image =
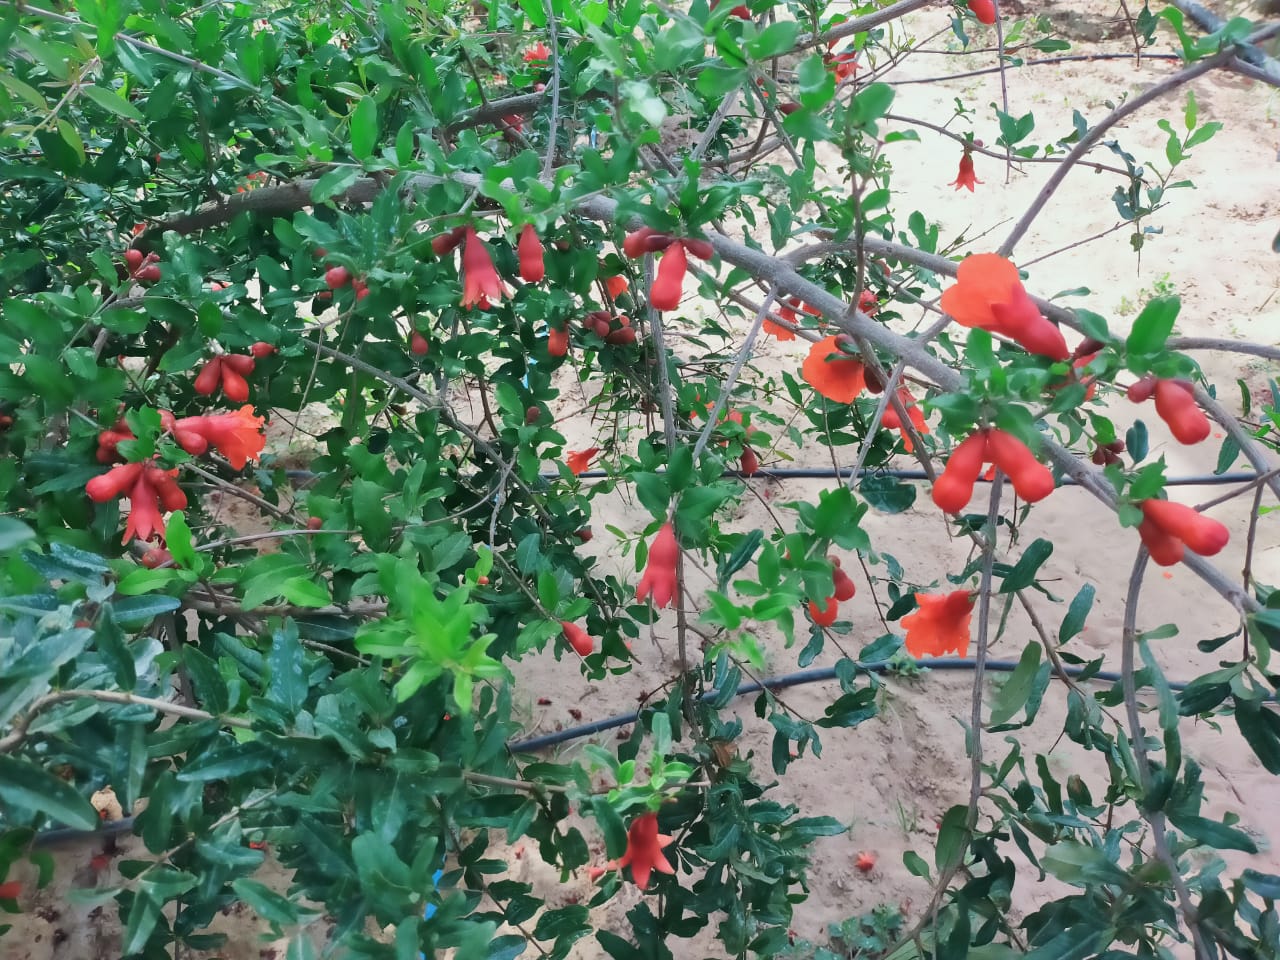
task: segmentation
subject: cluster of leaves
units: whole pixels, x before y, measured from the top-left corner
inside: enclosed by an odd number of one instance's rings
[[[730,341],[764,236],[693,271],[699,291],[721,312],[687,324],[696,356],[673,349],[647,299],[647,264],[620,254],[625,227],[640,223],[692,243],[735,216],[781,247],[819,228],[833,248],[793,277],[829,301],[878,302],[877,338],[947,281],[916,255],[949,251],[919,211],[898,222],[883,144],[916,136],[886,127],[894,89],[849,76],[850,59],[812,51],[850,15],[820,3],[668,11],[642,3],[390,4],[368,8],[82,2],[76,14],[8,8],[0,32],[14,70],[0,76],[0,287],[0,555],[0,862],[17,865],[39,829],[96,825],[88,795],[110,785],[150,856],[119,863],[120,882],[97,891],[120,906],[126,957],[217,947],[208,922],[233,900],[248,903],[301,960],[318,952],[395,960],[450,950],[467,957],[562,956],[590,933],[618,960],[672,954],[666,940],[714,928],[728,954],[781,955],[813,841],[843,827],[771,799],[759,760],[735,753],[744,728],[729,708],[743,680],[765,666],[763,631],[778,630],[807,667],[850,625],[805,622],[805,599],[832,596],[835,548],[883,568],[889,599],[880,638],[837,659],[832,700],[812,723],[765,689],[753,706],[772,733],[772,774],[822,747],[821,731],[855,727],[876,715],[883,664],[914,670],[890,624],[912,613],[921,589],[863,527],[868,512],[903,513],[917,487],[877,474],[786,506],[788,529],[739,531],[728,516],[745,485],[726,470],[746,448],[850,447],[873,472],[903,449],[874,394],[844,404],[815,396],[798,376],[726,387]],[[1068,737],[1105,756],[1111,782],[1104,802],[1048,776],[1029,784],[1017,747],[984,773],[999,813],[980,829],[972,805],[946,814],[932,870],[914,853],[906,865],[939,888],[928,946],[938,957],[988,947],[1142,943],[1180,934],[1168,864],[1155,869],[1133,834],[1158,813],[1191,845],[1249,849],[1239,829],[1201,817],[1199,769],[1181,759],[1177,718],[1228,709],[1267,768],[1280,774],[1280,725],[1267,707],[1280,596],[1257,587],[1243,655],[1174,696],[1141,637],[1139,681],[1158,693],[1165,759],[1154,772],[1101,708],[1135,695],[1069,693]],[[628,739],[574,764],[535,758],[520,749],[518,662],[549,647],[564,655],[563,624],[582,620],[596,641],[580,668],[633,700],[629,642],[670,623],[580,548],[597,498],[621,486],[649,516],[615,534],[644,566],[652,533],[671,521],[683,549],[711,572],[700,662],[680,614],[681,672],[640,710]],[[1085,309],[1065,318],[1097,342],[1084,368],[1029,353],[983,329],[939,338],[920,373],[938,429],[920,449],[931,458],[977,428],[999,427],[1039,451],[1051,432],[1075,450],[1119,439],[1090,390],[1131,374],[1193,379],[1196,365],[1167,345],[1179,304],[1158,298],[1122,337]],[[612,899],[629,876],[610,870],[590,903],[548,908],[532,885],[505,878],[492,847],[526,837],[564,874],[629,851],[628,822],[654,812],[678,869],[628,913],[630,931],[594,930],[588,910]],[[277,451],[243,472],[213,451],[194,455],[167,424],[224,406],[193,374],[215,358],[254,353],[249,401],[284,438],[326,411],[301,464]],[[112,455],[176,471],[190,502],[164,519],[164,556],[121,540],[118,501],[93,503],[84,486],[103,471],[101,433],[125,430]],[[1205,935],[1247,954],[1274,933],[1277,878],[1249,871],[1224,886],[1208,867],[1190,879]],[[607,443],[608,481],[586,486],[556,464],[569,452],[551,410],[575,376],[617,428]],[[989,731],[1032,723],[1057,661],[1033,642],[993,705]],[[925,574],[967,588],[986,571],[1004,601],[1033,588],[1053,545],[1038,539],[1006,563],[989,544],[963,571]],[[1138,426],[1105,476],[1129,526],[1165,483]],[[1006,917],[1015,878],[1008,838],[1037,867],[1085,890],[1014,926]],[[838,932],[844,952],[881,953],[903,932],[897,917],[879,915]],[[1125,157],[1131,220],[1154,214],[1170,186]],[[592,312],[630,316],[643,334],[616,345],[579,322]],[[1166,150],[1170,169],[1215,131],[1189,113]],[[528,258],[517,240],[531,224],[545,253],[545,278],[517,284]],[[1029,159],[1033,119],[998,116],[1003,144]],[[493,259],[485,309],[464,309],[469,269]],[[869,56],[895,42],[877,22],[851,35],[849,53]],[[867,370],[882,375],[902,337],[859,344]],[[261,882],[262,843],[293,873],[287,891]],[[817,148],[839,151],[849,184],[823,181]],[[1065,615],[1060,642],[1079,632],[1093,596],[1082,592]],[[698,143],[673,151],[661,134],[675,113]],[[255,533],[228,522],[221,511],[235,497],[252,507]],[[1252,439],[1273,444],[1280,427],[1272,404]],[[995,539],[982,515],[962,514],[957,529]],[[1038,151],[1050,157],[1087,134],[1082,117],[1075,132]],[[457,258],[438,238],[476,227]],[[1234,438],[1218,459],[1224,471],[1244,453]],[[708,402],[739,414],[707,426]],[[785,145],[795,164],[786,170],[766,158]],[[568,356],[548,340],[569,328]]]

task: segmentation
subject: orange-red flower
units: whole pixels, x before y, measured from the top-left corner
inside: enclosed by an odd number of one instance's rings
[[[943,471],[933,483],[932,498],[940,508],[949,513],[958,513],[970,502],[974,485],[988,459],[988,431],[979,429],[957,445],[947,462]]]
[[[122,417],[110,430],[101,431],[98,438],[98,447],[96,457],[99,462],[106,464],[122,458],[117,449],[118,442],[136,440],[136,438]]]
[[[607,294],[610,300],[614,300],[624,292],[625,292],[628,286],[628,282],[625,277],[618,275],[612,275],[604,279]]]
[[[857,72],[858,66],[856,62],[857,56],[857,50],[848,50],[833,55],[829,54],[828,67],[834,72],[837,84],[842,82]]]
[[[523,52],[523,60],[527,63],[547,62],[550,58],[551,52],[542,42],[538,42],[528,49]]]
[[[243,469],[249,459],[255,460],[266,444],[262,429],[266,418],[254,415],[252,406],[246,405],[234,412],[183,418],[175,422],[172,429],[175,437],[184,450],[193,455],[200,455],[211,444],[226,458],[234,469]]]
[[[1009,337],[1029,351],[1056,360],[1066,359],[1069,354],[1062,332],[1042,315],[1023,287],[1015,264],[998,254],[975,254],[966,258],[958,268],[957,283],[945,291],[941,298],[941,308],[962,326],[979,328]]]
[[[588,656],[593,652],[594,646],[593,640],[585,630],[577,625],[567,621],[561,621],[562,631],[570,646],[582,657]]]
[[[255,361],[252,356],[233,354],[225,354],[211,359],[204,366],[193,382],[193,390],[203,395],[212,395],[220,384],[226,397],[233,402],[244,402],[249,397],[249,387],[246,378],[255,369]]]
[[[902,618],[907,650],[913,657],[938,656],[954,653],[960,656],[966,656],[970,637],[970,619],[973,603],[968,591],[963,590],[942,594],[914,593],[919,609]]]
[[[464,291],[461,305],[469,309],[475,306],[485,309],[492,303],[500,301],[503,295],[502,283],[488,251],[472,226],[466,226],[462,260]]]
[[[1184,547],[1202,556],[1214,556],[1223,549],[1229,540],[1229,530],[1221,523],[1184,504],[1161,499],[1148,499],[1139,503],[1145,517],[1138,531],[1156,563],[1166,566],[1179,562],[1182,558]]]
[[[812,316],[821,316],[821,311],[806,304],[795,297],[791,297],[787,301],[778,303],[778,314],[784,320],[794,325],[797,324],[798,319],[796,311],[800,310]],[[761,328],[767,333],[774,335],[779,341],[788,341],[793,340],[797,337],[794,331],[781,325],[766,317]]]
[[[650,290],[650,304],[655,309],[663,311],[676,310],[681,300],[684,280],[687,269],[687,257],[685,243],[677,241],[669,246],[659,260],[656,276]]]
[[[763,320],[762,327],[763,332],[770,334],[780,341],[790,341],[796,339],[796,335],[794,331],[775,322],[771,319],[767,317]]]
[[[517,246],[521,278],[528,283],[535,283],[541,281],[545,274],[544,255],[542,245],[535,228],[532,224],[525,224],[520,235]]]
[[[187,506],[187,498],[176,482],[177,469],[167,470],[141,463],[129,463],[116,466],[109,471],[90,480],[86,485],[86,493],[96,502],[105,502],[126,494],[131,502],[122,542],[127,543],[132,537],[145,541],[157,537],[163,542],[164,530],[162,512],[183,509]]]
[[[591,461],[599,451],[598,446],[579,451],[569,451],[566,460],[568,467],[574,476],[578,476],[589,469]]]
[[[873,290],[865,289],[859,294],[858,305],[858,309],[868,316],[873,316],[878,312],[879,306],[879,300]]]
[[[817,626],[828,627],[834,623],[838,616],[838,601],[834,595],[820,602],[819,601],[809,600],[807,604],[811,619]]]
[[[866,387],[864,364],[841,349],[842,335],[834,335],[815,342],[802,366],[802,378],[821,395],[836,402],[851,403]]]
[[[676,568],[679,555],[679,547],[672,523],[668,521],[662,525],[649,548],[646,568],[637,589],[636,598],[639,602],[651,597],[655,607],[663,608],[668,606],[677,593],[677,575]]]
[[[906,388],[900,388],[897,393],[898,399],[907,412],[912,425],[918,434],[929,434],[929,429],[923,414]],[[907,453],[913,452],[914,445],[909,432],[903,428],[899,415],[891,404],[885,410],[882,420],[883,426],[890,429],[896,429],[900,431],[904,448]]]
[[[658,833],[657,813],[647,812],[636,819],[629,828],[627,846],[624,855],[615,863],[618,869],[630,866],[633,880],[642,890],[647,887],[652,871],[674,875],[674,869],[661,850],[673,842],[673,837]]]
[[[951,183],[956,189],[967,188],[970,192],[974,192],[974,185],[984,183],[976,178],[973,159],[971,154],[967,149],[962,155],[956,180]]]

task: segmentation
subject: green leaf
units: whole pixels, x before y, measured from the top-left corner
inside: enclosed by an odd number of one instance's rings
[[[1126,350],[1129,354],[1141,357],[1149,356],[1162,350],[1172,330],[1180,309],[1180,299],[1175,296],[1156,297],[1149,301],[1135,321],[1126,342]]]
[[[918,488],[916,484],[905,482],[889,475],[868,474],[860,481],[858,491],[872,508],[883,513],[892,514],[901,513],[909,509],[914,503],[918,494]]]
[[[1245,700],[1237,698],[1235,717],[1237,725],[1249,746],[1267,771],[1275,775],[1280,775],[1280,716],[1268,709],[1263,707],[1256,701]]]
[[[834,95],[836,84],[834,76],[828,69],[819,55],[813,54],[800,62],[797,72],[797,77],[800,103],[808,110],[819,111],[829,103]]]
[[[171,568],[156,570],[139,567],[123,577],[117,585],[117,593],[126,596],[138,595],[151,593],[163,588],[170,583],[181,578],[180,572]]]
[[[180,602],[177,598],[161,595],[147,595],[116,600],[112,605],[112,613],[117,623],[126,626],[142,626],[149,623],[156,617],[179,608]]]
[[[1237,850],[1252,854],[1258,852],[1255,842],[1246,834],[1223,823],[1198,816],[1175,814],[1171,808],[1168,812],[1168,817],[1175,827],[1196,841],[1216,849]]]
[[[197,560],[197,556],[192,543],[192,533],[185,519],[184,511],[175,511],[170,517],[165,526],[165,543],[176,564],[189,569],[195,567]]]
[[[67,826],[83,830],[96,829],[100,820],[92,805],[69,784],[28,761],[8,756],[0,756],[0,800],[46,816]]]
[[[799,33],[800,24],[794,20],[780,20],[766,28],[759,36],[748,42],[747,48],[752,57],[757,60],[765,60],[790,51],[794,46]]]
[[[263,919],[274,926],[283,927],[297,923],[299,919],[298,905],[260,882],[246,878],[237,878],[231,884],[238,897],[247,904]]]
[[[709,99],[720,99],[741,85],[748,75],[745,69],[717,64],[711,66],[699,73],[696,84],[699,94]]]
[[[908,850],[903,852],[903,862],[909,873],[930,882],[930,871],[925,860],[918,854],[912,850]]]
[[[935,850],[935,866],[940,872],[944,872],[959,864],[963,857],[969,841],[969,832],[966,827],[968,810],[966,805],[957,804],[949,808],[943,817]]]
[[[353,185],[361,176],[361,171],[355,167],[336,167],[328,171],[319,178],[312,190],[312,201],[317,204],[323,203],[343,193]]]
[[[1041,645],[1033,640],[1024,649],[1017,666],[997,694],[991,713],[989,724],[993,726],[1007,723],[1022,709],[1031,693],[1041,664]]]
[[[1269,900],[1280,900],[1280,876],[1262,873],[1252,869],[1245,869],[1240,876],[1245,887],[1252,892]]]
[[[231,779],[271,768],[276,760],[274,753],[258,741],[242,744],[237,744],[199,755],[188,763],[177,775],[177,780],[184,782],[204,782],[221,779]]]
[[[355,521],[368,545],[375,549],[384,549],[389,541],[392,523],[383,503],[385,491],[379,484],[358,477],[352,484],[352,507]]]
[[[1081,632],[1092,608],[1096,590],[1092,584],[1086,583],[1080,589],[1070,604],[1066,615],[1060,628],[1058,638],[1060,644],[1064,644]]]
[[[1029,546],[1012,570],[1005,576],[1000,589],[1000,593],[1011,593],[1029,586],[1035,582],[1036,574],[1041,566],[1053,552],[1053,543],[1044,538],[1039,538]]]
[[[1215,475],[1220,475],[1226,472],[1238,458],[1240,453],[1240,448],[1234,437],[1228,435],[1224,440],[1220,449],[1216,465],[1213,471]]]
[[[364,96],[357,104],[350,116],[350,130],[352,154],[362,161],[370,157],[376,144],[378,129],[377,104],[371,96]]]
[[[1184,144],[1184,149],[1189,150],[1206,142],[1222,129],[1223,123],[1216,121],[1212,121],[1204,124],[1192,133],[1188,138]]]
[[[306,703],[308,687],[303,650],[296,627],[291,620],[287,620],[282,628],[275,631],[272,637],[272,646],[267,658],[269,677],[267,689],[268,697],[290,715],[296,714]]]
[[[591,798],[591,806],[597,823],[603,832],[606,844],[606,852],[611,857],[621,856],[625,850],[627,843],[627,830],[618,814],[612,805],[602,796],[597,795]]]
[[[849,124],[852,128],[865,130],[870,133],[876,133],[876,122],[887,113],[895,97],[895,89],[886,83],[874,82],[861,89],[854,98],[850,109]]]
[[[162,904],[146,892],[144,882],[139,890],[134,896],[129,909],[128,917],[121,947],[122,956],[137,954],[143,950],[161,916]]]
[[[635,486],[636,494],[642,505],[656,518],[664,518],[669,507],[671,498],[670,489],[666,477],[661,474],[646,472],[634,474],[632,479]]]
[[[142,122],[144,118],[143,114],[129,102],[112,91],[92,85],[87,85],[80,88],[80,92],[98,105],[120,117],[137,122]]]
[[[7,517],[0,517],[0,554],[8,553],[20,544],[35,537],[35,532],[25,524],[17,520]]]

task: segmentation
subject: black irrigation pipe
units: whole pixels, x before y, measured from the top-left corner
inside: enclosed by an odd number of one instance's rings
[[[790,468],[763,468],[750,475],[728,469],[721,474],[722,479],[758,480],[763,479],[847,479],[851,473],[850,469]],[[1197,474],[1171,477],[1165,480],[1166,486],[1212,486],[1256,481],[1259,475],[1255,471],[1217,474]],[[880,476],[904,480],[928,480],[924,470],[863,468],[859,476]],[[289,479],[305,483],[319,479],[323,475],[305,470],[288,470]],[[578,475],[577,479],[612,479],[615,475],[603,470],[589,470]],[[562,479],[559,472],[540,473],[541,479],[551,481]],[[1077,481],[1069,477],[1061,477],[1059,483],[1063,486],[1078,485]],[[984,477],[979,477],[980,482],[992,482]]]
[[[851,473],[850,469],[790,468],[762,468],[749,476],[738,471],[727,470],[722,473],[722,478],[757,479],[847,479]],[[1206,486],[1257,481],[1258,475],[1255,471],[1217,474],[1199,474],[1168,478],[1165,482],[1167,486]],[[864,468],[860,472],[861,477],[874,477],[881,476],[904,480],[929,480],[924,470]],[[602,479],[614,476],[607,471],[593,470],[578,474],[578,479]],[[1061,477],[1059,483],[1063,486],[1079,485],[1077,481],[1069,477]],[[545,473],[540,475],[544,479],[553,480],[561,478],[559,473]],[[985,476],[980,476],[980,482],[991,483]]]
[[[531,753],[607,730],[632,724],[639,718],[640,710],[631,712],[508,744],[508,748],[515,753]],[[738,687],[733,696],[740,697],[767,690],[777,690],[837,679],[836,669],[828,667],[803,670],[760,681],[747,682]],[[962,671],[974,669],[976,661],[959,657],[928,657],[915,660],[915,665],[921,668],[946,671]],[[986,669],[995,672],[1011,673],[1019,666],[1018,660],[987,660]],[[877,673],[886,672],[894,664],[891,660],[857,663],[859,669]],[[1090,678],[1114,683],[1122,680],[1118,672],[1098,671],[1091,674]],[[1064,670],[1069,677],[1080,677],[1087,668],[1067,666]],[[713,688],[700,695],[699,700],[715,699],[720,692]],[[1185,689],[1186,683],[1174,682],[1169,685],[1174,690]]]
[[[639,719],[640,710],[568,728],[544,735],[507,743],[512,753],[536,753],[561,744],[634,723]],[[34,836],[33,847],[41,848],[73,842],[110,838],[131,831],[135,817],[129,816],[105,823],[99,830],[86,831],[69,828],[60,828],[43,831]],[[776,690],[837,679],[836,668],[817,668],[794,672],[765,680],[742,683],[733,694],[736,698],[766,690]],[[918,667],[946,671],[965,671],[974,669],[975,660],[957,657],[918,658],[915,663]],[[988,660],[985,668],[994,672],[1012,673],[1020,663],[1010,660]],[[879,673],[887,671],[892,666],[892,661],[885,660],[858,664],[859,669]],[[1115,683],[1121,680],[1120,674],[1109,671],[1098,671],[1090,674],[1089,679]],[[1064,669],[1067,676],[1080,677],[1088,668],[1068,666]],[[699,700],[714,699],[720,692],[713,688],[700,695]],[[1188,684],[1181,682],[1169,682],[1170,689],[1181,690]]]

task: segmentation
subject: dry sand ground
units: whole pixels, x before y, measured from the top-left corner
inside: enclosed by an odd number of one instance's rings
[[[1159,283],[1183,297],[1178,333],[1280,342],[1280,259],[1270,249],[1278,227],[1280,94],[1237,77],[1216,73],[1196,86],[1201,118],[1227,124],[1181,171],[1198,189],[1172,194],[1173,207],[1150,218],[1165,234],[1151,238],[1139,266],[1124,229],[1033,266],[1028,286],[1044,296],[1083,285],[1094,292],[1068,301],[1102,313],[1120,330]],[[849,824],[848,834],[818,843],[810,872],[812,896],[798,907],[794,928],[801,937],[820,940],[826,925],[885,903],[918,911],[929,891],[902,866],[902,852],[914,849],[931,861],[938,817],[967,794],[968,766],[959,718],[969,714],[969,675],[932,673],[917,679],[888,679],[879,717],[856,729],[823,734],[824,756],[796,762],[774,796]],[[1057,549],[1042,571],[1059,597],[1070,598],[1087,581],[1098,589],[1087,629],[1068,647],[1082,657],[1104,654],[1111,669],[1117,664],[1123,593],[1138,538],[1083,492],[1066,487],[1039,506],[1023,530],[1023,545],[1040,534],[1052,537]],[[952,190],[960,148],[923,130],[921,143],[892,145],[896,190],[941,224],[944,242],[960,233],[991,236],[970,249],[993,248],[1052,171],[1050,165],[1029,165],[1005,183],[1003,163],[979,156],[975,194]],[[115,957],[119,929],[111,904],[93,913],[67,902],[66,889],[95,884],[87,863],[96,850],[79,847],[58,851],[56,882],[29,902],[0,943],[0,960]],[[1010,113],[1036,113],[1038,143],[1069,131],[1072,108],[1095,122],[1121,93],[1138,93],[1176,68],[1166,61],[1074,62],[1010,74]],[[1234,811],[1262,849],[1253,866],[1280,872],[1280,792],[1227,721],[1221,728],[1185,721],[1186,754],[1205,769],[1209,816]],[[534,658],[519,667],[532,733],[572,725],[571,707],[590,719],[611,714],[670,676],[674,642],[635,644],[641,662],[633,674],[597,684],[584,681],[571,659]],[[1214,660],[1195,649],[1195,641],[1231,631],[1234,612],[1183,569],[1151,574],[1139,614],[1140,628],[1176,621],[1181,635],[1155,644],[1157,654],[1170,678],[1189,678]],[[922,492],[916,508],[904,515],[867,517],[874,543],[898,557],[911,581],[929,583],[962,568],[970,545],[948,539],[945,521]],[[1110,196],[1120,177],[1076,170],[1021,245],[1016,259],[1023,264],[1117,223]],[[998,77],[990,74],[939,85],[900,86],[893,112],[941,122],[957,95],[978,110],[974,134],[991,145],[999,132],[986,105],[1000,98]],[[1035,727],[1020,736],[1026,752],[1047,749],[1058,780],[1077,773],[1100,793],[1099,759],[1065,740],[1054,745],[1065,709],[1064,688],[1053,685]],[[585,868],[565,884],[528,846],[511,849],[512,876],[532,882],[551,907],[591,898]],[[608,524],[635,533],[645,521],[640,510],[616,497],[598,499],[592,547],[606,568],[633,578],[633,567],[609,541]],[[1238,355],[1197,355],[1221,396],[1238,409],[1237,377],[1258,394],[1276,370]],[[1138,160],[1165,164],[1158,117],[1180,118],[1183,100],[1176,97],[1130,122],[1118,135]],[[1153,425],[1152,455],[1165,455],[1172,475],[1212,470],[1219,443],[1182,448]],[[882,632],[865,578],[846,562],[860,590],[844,612],[853,625],[845,645],[853,651]],[[273,956],[247,911],[235,911],[222,926],[233,938],[217,955],[232,960]],[[993,56],[922,55],[909,59],[887,79],[917,78],[990,66]],[[1047,9],[1079,39],[1114,33],[1108,0],[1091,0],[1070,16]],[[1254,570],[1263,583],[1280,583],[1280,535],[1275,514],[1261,518]],[[1242,566],[1247,497],[1215,511],[1234,533],[1217,565],[1234,576]],[[804,346],[769,339],[758,352],[757,367],[765,375],[798,368]],[[743,700],[735,706],[748,727],[738,750],[755,753],[767,777],[770,735]],[[774,503],[817,496],[823,481],[761,482],[761,494]],[[992,656],[1015,659],[1031,633],[1023,613],[1016,609]],[[596,916],[597,923],[625,932],[625,913],[641,895],[630,884]],[[831,690],[815,686],[788,691],[786,701],[806,716],[820,715]],[[1023,915],[1054,894],[1023,870],[1014,913]],[[770,673],[795,669],[795,652],[768,634]],[[743,529],[773,526],[763,506],[748,498],[735,520]],[[561,424],[573,448],[589,445],[600,427],[582,420]],[[935,8],[919,13],[909,24],[921,36],[946,25],[947,11]],[[706,937],[670,945],[679,958],[717,954]],[[1129,49],[1121,39],[1076,43],[1072,53]],[[1053,630],[1065,609],[1038,598],[1037,611]],[[796,465],[829,466],[824,449],[798,453]],[[558,415],[581,409],[583,399],[567,384]],[[1182,488],[1175,496],[1193,504],[1214,495],[1209,488]],[[865,850],[879,858],[869,874],[854,868],[854,857]],[[575,958],[600,955],[594,940],[575,946]],[[1120,399],[1113,414],[1126,423],[1137,410]],[[1000,757],[1008,747],[996,736],[987,738],[989,755]],[[554,690],[550,706],[538,706],[532,698]],[[834,661],[831,646],[816,667]],[[110,869],[98,881],[117,879]]]

